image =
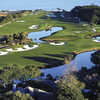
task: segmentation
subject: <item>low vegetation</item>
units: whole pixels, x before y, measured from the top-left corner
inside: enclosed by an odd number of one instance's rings
[[[63,78],[58,85],[57,94],[57,100],[84,100],[84,97],[81,91],[81,90],[83,87],[82,88],[82,83],[77,80],[75,76],[76,75],[70,75],[72,74],[64,76],[64,80]]]
[[[2,68],[4,69],[1,69],[0,79],[5,83],[11,83],[15,80],[20,80],[24,81],[28,79],[28,78],[32,79],[40,75],[40,70],[31,65],[28,65],[24,67],[23,66],[21,67],[22,66],[12,65],[7,66],[9,65],[6,66]]]
[[[25,32],[19,32],[21,33],[10,35],[5,35],[0,38],[0,45],[1,43],[4,47],[4,45],[8,45],[11,46],[11,45],[24,44],[30,42],[31,44],[32,41],[28,39],[27,33]]]
[[[17,91],[14,93],[11,91],[4,93],[1,95],[0,94],[0,99],[3,100],[34,100],[34,98],[33,98],[28,94],[23,94],[19,91]]]

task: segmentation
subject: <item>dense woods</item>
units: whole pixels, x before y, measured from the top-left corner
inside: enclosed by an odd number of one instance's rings
[[[7,12],[3,11],[2,13],[6,15],[2,16],[0,16],[0,25],[7,23],[11,21],[16,20],[16,18],[18,18],[22,16],[24,16],[28,13],[32,11],[30,10],[22,10],[20,11],[10,11],[12,12],[8,11]]]
[[[100,25],[100,7],[95,5],[90,5],[88,6],[77,6],[71,10],[72,13],[74,17],[79,17],[82,21],[86,21],[92,24],[93,23],[97,24],[98,22]]]
[[[19,80],[23,82],[29,78],[32,79],[40,75],[40,70],[31,65],[28,65],[24,67],[23,66],[11,65],[5,65],[5,66],[4,68],[0,70],[0,100],[34,100],[30,95],[29,93],[24,94],[19,91],[14,91],[16,92],[11,91],[13,90],[13,85],[15,80]]]
[[[15,34],[11,35],[7,35],[1,36],[0,40],[0,44],[4,44],[2,45],[6,44],[4,45],[10,45],[23,44],[31,42],[30,43],[32,42],[31,39],[28,39],[27,32],[22,32]]]

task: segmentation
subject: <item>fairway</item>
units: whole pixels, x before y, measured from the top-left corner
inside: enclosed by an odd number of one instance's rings
[[[89,34],[93,34],[92,28],[88,25],[89,26],[83,26],[83,24],[73,23],[69,22],[65,22],[57,20],[49,19],[44,19],[43,16],[45,16],[47,12],[45,11],[40,11],[39,14],[36,15],[32,14],[31,13],[26,16],[24,16],[15,20],[8,24],[2,27],[0,27],[0,35],[7,35],[16,33],[21,32],[31,32],[38,31],[46,29],[47,25],[49,25],[53,27],[55,26],[58,27],[62,27],[65,29],[54,34],[48,37],[44,38],[44,40],[51,41],[61,41],[66,42],[66,44],[62,46],[57,46],[51,45],[48,43],[44,44],[40,44],[39,46],[40,47],[33,50],[20,52],[12,53],[12,52],[7,55],[3,56],[0,56],[0,63],[1,67],[5,64],[12,64],[25,65],[29,65],[29,64],[33,65],[37,67],[44,67],[48,65],[63,64],[64,62],[64,58],[68,53],[69,52],[78,52],[88,50],[86,51],[91,50],[95,48],[100,48],[100,43],[93,42],[91,38],[87,39],[84,37],[87,36]],[[33,25],[37,25],[41,26],[37,29],[29,29],[30,25],[31,27]],[[100,31],[99,25],[95,26],[99,28],[97,28],[97,33],[99,33]],[[25,21],[23,22],[15,22],[17,21]]]

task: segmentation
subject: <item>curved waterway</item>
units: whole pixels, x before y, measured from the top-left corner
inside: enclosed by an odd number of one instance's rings
[[[88,69],[92,67],[93,66],[95,65],[91,62],[91,54],[95,52],[96,51],[92,51],[90,52],[86,52],[78,54],[70,63],[71,64],[67,64],[66,66],[66,64],[59,66],[53,68],[41,69],[41,73],[42,71],[45,75],[45,76],[49,74],[50,74],[54,77],[58,76],[62,76],[68,72],[66,71],[73,69],[71,68],[79,70],[83,67],[81,66],[86,66],[87,68]]]
[[[63,30],[63,28],[61,27],[52,27],[51,29],[47,31],[45,30],[37,32],[32,32],[28,34],[28,38],[31,39],[32,39],[33,42],[40,43],[44,43],[44,41],[40,40],[41,38],[50,36],[51,35],[56,32]]]
[[[67,64],[65,64],[60,66],[49,68],[41,69],[41,73],[42,71],[45,75],[45,76],[49,74],[50,74],[54,77],[58,76],[62,76],[67,73],[67,70],[74,68],[78,70],[79,70],[83,67],[81,66],[86,66],[88,69],[92,67],[93,66],[95,65],[91,62],[91,54],[95,52],[96,51],[89,51],[91,52],[86,52],[78,54],[70,63],[70,64],[65,65]],[[45,30],[37,32],[33,32],[29,33],[28,38],[33,40],[33,42],[40,43],[46,43],[44,41],[40,40],[41,38],[49,36],[56,32],[63,30],[63,28],[61,27],[52,27],[51,29],[47,31]]]

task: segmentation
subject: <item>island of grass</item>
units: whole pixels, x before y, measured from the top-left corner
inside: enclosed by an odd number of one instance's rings
[[[62,27],[63,29],[64,30],[55,33],[48,37],[41,39],[49,42],[53,41],[54,42],[60,43],[58,42],[65,42],[65,44],[60,46],[56,45],[51,45],[48,43],[44,43],[39,45],[39,47],[33,50],[26,51],[20,52],[14,52],[16,53],[10,52],[8,55],[0,56],[0,65],[1,67],[5,65],[6,64],[11,64],[26,65],[30,64],[35,66],[38,67],[52,67],[63,64],[64,63],[64,59],[69,53],[72,54],[77,54],[81,52],[93,50],[100,49],[100,43],[97,43],[92,40],[92,38],[87,38],[88,35],[92,35],[91,36],[94,34],[93,27],[90,25],[86,23],[88,25],[84,25],[84,24],[80,22],[80,23],[67,22],[57,19],[48,18],[48,17],[45,18],[46,15],[52,12],[44,11],[40,11],[37,11],[37,13],[33,13],[31,12],[26,15],[27,16],[22,16],[18,18],[10,23],[2,27],[0,27],[0,36],[5,35],[10,35],[15,33],[24,32],[34,32],[42,30],[46,30],[48,26],[53,27]],[[100,33],[100,25],[93,26],[96,28],[96,29],[95,35],[97,32],[97,34]],[[35,29],[28,29],[33,25],[38,25],[39,27]],[[15,21],[19,21],[19,22],[17,22]],[[20,22],[20,21],[24,21],[22,22]]]

